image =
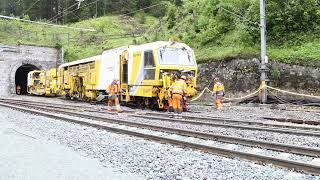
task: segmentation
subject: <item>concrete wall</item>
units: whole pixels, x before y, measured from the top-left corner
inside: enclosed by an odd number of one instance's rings
[[[260,63],[257,58],[250,58],[246,59],[238,58],[220,61],[216,61],[208,63],[199,64],[199,68],[198,85],[201,89],[210,84],[210,90],[212,87],[212,76],[217,76],[221,78],[225,86],[228,95],[233,94],[236,96],[240,94],[245,94],[254,91],[259,87],[260,81],[260,74],[259,69]],[[277,87],[279,88],[301,93],[312,94],[320,96],[320,66],[315,66],[315,62],[308,65],[292,65],[271,61],[268,66],[269,70],[268,77],[270,81],[270,86]]]
[[[46,70],[61,64],[63,60],[62,50],[53,48],[24,45],[0,45],[0,85],[1,83],[0,90],[0,95],[6,95],[11,93],[15,93],[15,74],[17,70],[20,66],[28,64],[33,65],[40,69],[46,69]]]

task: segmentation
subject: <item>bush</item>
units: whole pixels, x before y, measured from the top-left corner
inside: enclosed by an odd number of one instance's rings
[[[135,20],[136,18],[140,24],[145,24],[146,22],[146,14],[144,12],[140,12],[140,13],[135,14],[134,18],[135,16]]]

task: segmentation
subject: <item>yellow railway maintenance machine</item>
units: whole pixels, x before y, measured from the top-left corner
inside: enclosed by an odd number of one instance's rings
[[[158,41],[156,42],[134,46],[128,46],[107,50],[100,55],[68,63],[62,64],[58,70],[58,88],[63,92],[59,92],[69,98],[75,98],[93,101],[99,101],[107,98],[106,87],[115,79],[119,80],[122,92],[120,96],[121,102],[147,106],[153,108],[166,108],[167,100],[167,91],[172,83],[170,77],[173,74],[181,74],[187,76],[188,93],[192,98],[196,93],[196,84],[197,66],[193,50],[188,46],[182,43]]]
[[[47,73],[43,70],[36,70],[29,72],[27,78],[27,90],[28,94],[37,95],[45,95],[45,73]]]
[[[57,96],[59,92],[58,89],[58,81],[57,77],[58,73],[56,68],[53,68],[48,71],[46,71],[45,76],[45,95],[48,96]]]

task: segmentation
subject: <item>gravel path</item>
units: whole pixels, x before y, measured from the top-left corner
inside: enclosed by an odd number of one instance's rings
[[[263,166],[254,164],[254,163],[242,160],[225,158],[191,150],[179,148],[169,145],[162,144],[124,135],[116,134],[79,125],[28,114],[1,107],[0,108],[0,117],[1,121],[7,121],[21,128],[32,132],[41,138],[70,147],[72,149],[79,152],[84,156],[88,156],[98,159],[102,162],[108,164],[112,163],[114,168],[120,169],[118,171],[141,175],[149,179],[289,179],[293,178],[306,179],[320,179],[320,177],[313,176],[296,173],[292,173],[287,170],[269,165]]]

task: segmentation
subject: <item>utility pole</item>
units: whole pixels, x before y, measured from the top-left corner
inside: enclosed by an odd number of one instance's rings
[[[68,22],[67,14],[66,9],[67,11],[68,5],[68,0],[65,0],[65,13],[63,14],[64,20],[64,24],[68,23],[67,20]]]
[[[265,9],[265,0],[260,0],[260,19],[261,37],[261,64],[260,68],[261,76],[261,88],[262,86],[261,93],[261,103],[266,103],[267,101],[267,95],[266,86],[265,88],[267,77],[267,73],[268,69],[266,65],[267,61],[266,50],[266,28]]]
[[[96,10],[95,17],[97,17],[98,13],[98,0],[96,2]]]

